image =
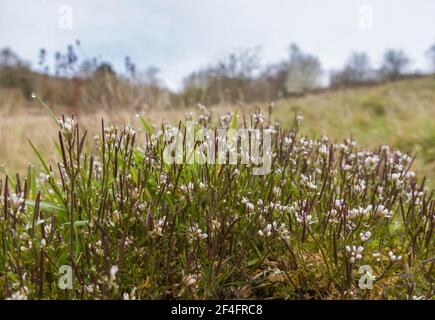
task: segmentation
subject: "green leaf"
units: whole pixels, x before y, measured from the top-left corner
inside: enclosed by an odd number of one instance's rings
[[[152,134],[154,131],[153,127],[147,122],[143,116],[139,115],[139,118],[145,130],[150,134]]]
[[[35,97],[38,99],[38,100],[46,110],[53,119],[58,126],[60,129],[61,127],[61,126],[58,119],[57,118],[51,110],[42,99],[38,96]]]
[[[234,131],[237,127],[238,111],[237,109],[234,114],[232,122],[232,126],[231,126],[233,130],[234,128]]]
[[[48,166],[41,155],[36,148],[32,143],[28,137],[27,140],[31,146],[36,155],[40,161],[46,172],[47,175],[48,173],[49,175],[50,171]]]
[[[81,220],[79,221],[75,221],[74,224],[73,222],[74,228],[86,226],[89,222],[89,220]],[[67,223],[63,223],[62,226],[66,225],[70,225],[70,222],[65,222]]]
[[[58,214],[67,214],[67,209],[59,204],[50,202],[42,201],[40,201],[39,205],[40,209],[41,209],[47,212],[54,212]],[[33,207],[35,207],[36,204],[35,201],[31,200],[26,200],[26,205]]]
[[[35,199],[37,191],[36,190],[36,177],[34,165],[30,164],[28,166],[28,177],[27,177],[29,185],[28,186],[29,189],[28,190],[32,199]]]

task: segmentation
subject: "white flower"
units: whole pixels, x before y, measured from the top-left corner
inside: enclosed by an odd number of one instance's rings
[[[392,216],[388,209],[381,204],[379,204],[376,209],[375,212],[377,216],[382,216],[386,218],[391,218]]]
[[[269,237],[272,235],[272,226],[271,224],[267,224],[266,227],[266,236]]]
[[[243,197],[242,198],[241,203],[245,205],[245,207],[248,212],[252,212],[254,209],[254,205],[250,202],[249,202],[247,198]]]
[[[183,283],[187,286],[191,286],[196,284],[197,280],[197,276],[195,275],[188,275],[183,277]]]
[[[297,115],[296,117],[296,121],[298,125],[304,120],[304,117],[301,115]]]
[[[273,189],[273,193],[278,196],[281,195],[281,189],[278,187],[274,187]]]
[[[200,182],[199,185],[200,190],[203,191],[206,189],[206,185],[202,182]]]
[[[130,127],[126,126],[124,129],[125,134],[129,136],[131,136],[135,135],[136,131],[135,129]]]
[[[361,241],[363,241],[364,242],[369,240],[371,236],[371,232],[369,231],[365,231],[367,232],[361,233],[360,234]]]
[[[165,224],[166,220],[166,216],[163,216],[162,218],[157,221],[155,226],[153,230],[152,231],[152,235],[158,236],[162,236],[163,234],[163,228]]]
[[[123,300],[136,300],[135,291],[137,290],[136,286],[135,289],[134,287],[130,293],[124,292],[123,295]]]
[[[61,128],[64,133],[70,133],[73,131],[75,124],[75,122],[73,118],[62,118],[58,120]]]
[[[357,246],[352,246],[352,247],[347,245],[345,248],[347,252],[350,256],[350,262],[353,263],[357,260],[358,260],[362,259],[362,255],[361,253],[363,252],[364,248],[363,246],[355,247]]]
[[[207,233],[203,232],[202,231],[196,223],[193,225],[188,229],[187,236],[189,243],[191,243],[196,240],[200,240],[205,239],[208,237]]]
[[[293,140],[292,139],[291,137],[285,137],[283,143],[285,144],[283,145],[289,146],[291,145]]]
[[[27,300],[28,293],[28,288],[24,286],[20,290],[15,292],[8,298],[5,300]]]
[[[402,256],[397,256],[391,251],[389,251],[388,255],[390,259],[391,262],[400,261],[402,258]]]
[[[112,281],[116,279],[116,274],[119,270],[118,266],[116,265],[115,265],[111,267],[110,272],[110,278]]]
[[[371,255],[375,258],[377,259],[375,260],[379,262],[381,259],[380,260],[381,254],[378,252],[376,252]]]
[[[406,177],[409,178],[415,178],[416,174],[414,171],[410,171],[406,173]]]
[[[351,165],[347,164],[343,166],[343,170],[346,171],[350,171],[352,167]]]
[[[24,199],[24,193],[17,194],[13,192],[9,198],[13,207],[17,208],[23,204],[25,200]]]
[[[400,174],[398,173],[393,173],[391,176],[392,180],[395,181],[399,180],[400,176]]]
[[[334,203],[334,205],[336,209],[340,209],[342,208],[344,204],[344,200],[340,199],[336,199]]]
[[[326,145],[324,144],[322,144],[319,149],[319,153],[324,155],[328,154],[328,149]]]

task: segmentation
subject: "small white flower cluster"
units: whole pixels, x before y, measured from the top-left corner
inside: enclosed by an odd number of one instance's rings
[[[17,193],[12,193],[9,198],[10,201],[12,206],[15,208],[22,206],[25,201],[24,197],[24,193],[16,194]]]
[[[420,191],[408,191],[410,192],[406,192],[406,202],[409,203],[413,200],[414,200],[415,204],[419,205],[420,204],[422,203],[421,198],[423,198],[424,194],[424,192]]]
[[[271,237],[272,235],[272,224],[267,224],[265,228],[262,230],[261,228],[258,232],[258,235],[262,237],[266,236],[267,237]]]
[[[163,236],[163,227],[165,226],[166,220],[166,216],[163,216],[162,218],[157,221],[154,227],[154,228],[151,232],[152,235],[157,236]]]
[[[220,230],[221,224],[219,221],[212,219],[210,225],[211,223],[211,231],[214,232],[218,232]]]
[[[340,210],[344,208],[344,200],[342,199],[337,199],[334,201],[334,205],[335,209]]]
[[[104,275],[102,278],[103,282],[107,284],[110,289],[114,289],[117,290],[118,288],[118,286],[116,282],[116,275],[119,270],[118,266],[116,265],[112,265],[109,271],[109,275]]]
[[[201,192],[202,190],[202,192],[206,190],[207,189],[207,185],[205,184],[201,181],[199,184],[199,188]]]
[[[381,204],[380,204],[376,207],[375,212],[376,216],[381,217],[390,218],[392,217],[392,213],[384,206]]]
[[[371,170],[375,168],[378,164],[380,160],[379,156],[377,155],[369,155],[364,158],[364,159],[364,164],[367,169]],[[363,158],[364,157],[364,153],[361,154],[363,154]],[[360,153],[356,154],[359,155]]]
[[[100,256],[103,256],[104,254],[104,252],[102,246],[102,242],[103,241],[99,240],[93,245],[94,250],[95,248],[95,253]],[[90,244],[88,244],[89,249],[91,250],[92,245]]]
[[[306,176],[303,174],[301,174],[300,177],[300,179],[303,185],[307,187],[308,189],[312,190],[316,190],[317,186],[313,182],[310,176]]]
[[[184,184],[180,186],[180,189],[185,193],[189,193],[189,194],[193,192],[194,190],[194,183],[192,182],[190,182],[186,185],[184,185]]]
[[[253,118],[255,122],[263,123],[265,119],[265,117],[259,112],[257,112],[253,114]]]
[[[348,213],[348,218],[351,219],[367,215],[372,210],[372,206],[370,205],[369,204],[366,208],[360,207],[351,209]]]
[[[186,286],[194,286],[196,285],[198,280],[199,280],[199,276],[196,274],[190,274],[183,276],[182,281],[182,283]]]
[[[199,122],[202,123],[209,121],[211,119],[211,115],[206,106],[205,106],[201,104],[197,104],[197,107],[200,113],[199,118]]]
[[[246,197],[242,197],[241,203],[244,204],[247,211],[250,212],[254,211],[254,204],[253,204],[250,202],[249,201]]]
[[[377,252],[376,252],[371,255],[375,258],[376,258],[376,261],[379,262],[381,261],[381,255],[382,257],[381,253]]]
[[[193,224],[188,230],[187,234],[188,242],[191,243],[196,240],[200,240],[205,239],[208,237],[207,233],[203,232],[199,227],[197,223]]]
[[[326,144],[321,144],[319,148],[319,153],[323,156],[327,156],[329,152],[328,148]]]
[[[350,256],[350,262],[353,263],[357,260],[358,260],[362,259],[362,255],[361,253],[363,252],[364,248],[363,246],[355,247],[357,246],[346,246],[345,248],[347,252]]]
[[[119,270],[118,266],[116,265],[115,265],[111,267],[110,272],[110,279],[111,281],[115,281],[116,279],[116,275]]]
[[[20,250],[23,251],[31,250],[33,246],[33,244],[31,240],[27,240],[27,247],[23,245],[21,247],[20,245]]]
[[[360,233],[360,237],[361,241],[365,242],[369,240],[371,236],[372,235],[370,231],[365,231],[367,232]]]
[[[165,185],[167,183],[168,179],[168,175],[166,173],[162,172],[160,175],[159,180],[159,185]]]
[[[392,173],[391,175],[391,179],[395,185],[399,187],[400,186],[404,183],[403,182],[401,179],[402,177],[400,173]]]
[[[296,121],[297,125],[300,125],[304,119],[305,118],[301,115],[297,115],[296,117]]]
[[[227,113],[224,115],[220,117],[219,123],[221,128],[227,128],[231,120],[234,116],[234,114],[232,111],[231,113]]]
[[[136,130],[134,128],[127,126],[124,127],[124,132],[126,135],[131,137],[135,135],[136,134]]]
[[[261,229],[258,231],[258,235],[262,237],[271,237],[273,233],[271,232],[274,231],[281,238],[285,239],[286,240],[290,238],[290,233],[286,227],[286,226],[283,222],[282,224],[278,226],[278,224],[275,220],[272,224],[268,224],[264,227],[266,228]]]
[[[131,291],[130,293],[126,292],[123,293],[123,300],[136,300],[136,296],[135,294],[137,289],[135,286]]]
[[[63,118],[59,119],[59,124],[63,133],[68,134],[72,133],[73,130],[75,125],[75,120],[72,118]]]
[[[20,290],[13,293],[12,294],[11,296],[6,299],[7,300],[27,300],[28,298],[29,291],[27,287],[25,286],[23,286]]]
[[[344,164],[342,167],[342,170],[345,171],[350,171],[352,169],[352,165],[348,164]]]
[[[109,126],[111,127],[105,128],[104,132],[106,143],[107,144],[113,143],[116,139],[118,130],[119,129],[113,126]]]
[[[363,192],[365,191],[367,187],[366,182],[366,181],[362,179],[357,182],[357,183],[354,187],[357,192]]]
[[[39,175],[39,181],[37,182],[43,183],[49,181],[50,178],[55,176],[53,172],[50,172],[50,174],[46,174],[42,172],[40,172]]]
[[[273,194],[277,196],[280,196],[281,194],[281,188],[279,187],[274,187],[273,190]]]
[[[392,251],[389,251],[388,255],[391,262],[393,262],[400,261],[402,258],[402,256],[398,255],[400,256],[396,256]]]
[[[310,225],[312,222],[312,218],[311,214],[309,214],[303,210],[299,212],[295,212],[295,216],[298,223],[306,225]]]
[[[283,141],[283,145],[286,147],[292,146],[291,145],[293,142],[293,140],[291,136],[286,136],[287,137],[284,137]]]

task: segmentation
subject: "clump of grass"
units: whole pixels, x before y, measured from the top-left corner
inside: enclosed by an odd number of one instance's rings
[[[129,127],[118,128],[101,124],[101,132],[95,139],[97,153],[85,150],[87,137],[74,118],[62,117],[56,121],[60,128],[57,145],[59,160],[56,167],[49,166],[35,146],[31,145],[41,162],[44,171],[38,174],[31,166],[26,177],[6,177],[0,184],[0,230],[1,234],[0,265],[1,298],[58,299],[133,299],[179,298],[198,299],[222,298],[351,299],[408,299],[433,297],[433,270],[435,201],[433,195],[410,169],[414,158],[386,146],[371,150],[359,150],[351,139],[335,144],[325,137],[315,140],[299,134],[300,117],[296,117],[294,125],[286,130],[258,113],[244,118],[243,127],[268,129],[273,135],[272,173],[260,176],[252,174],[253,165],[165,164],[162,155],[166,145],[165,132],[175,129],[167,125],[155,128],[141,118],[145,133],[143,141],[138,142],[136,131]],[[237,125],[237,114],[229,114],[216,121],[205,108],[197,123],[208,128]],[[59,271],[62,265],[71,266],[73,271],[72,289],[59,289]],[[373,281],[372,289],[360,288],[361,276]],[[358,273],[368,266],[371,271],[364,274]],[[184,121],[176,127],[185,130]]]

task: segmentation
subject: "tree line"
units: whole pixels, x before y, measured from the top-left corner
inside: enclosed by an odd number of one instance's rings
[[[24,61],[8,47],[0,50],[0,86],[18,88],[28,98],[34,89],[54,104],[60,104],[91,109],[101,106],[107,108],[127,107],[137,109],[145,107],[154,107],[187,106],[199,103],[210,105],[226,103],[249,103],[255,101],[273,101],[287,96],[302,95],[325,86],[324,79],[328,79],[327,88],[351,87],[396,80],[414,75],[410,73],[411,59],[402,49],[387,49],[383,55],[380,67],[374,69],[368,54],[364,52],[352,52],[341,70],[326,72],[317,56],[306,52],[295,44],[289,45],[287,59],[263,66],[261,62],[261,47],[236,49],[227,54],[216,62],[194,71],[184,78],[179,92],[174,92],[167,88],[160,76],[160,69],[153,65],[142,71],[129,56],[125,57],[123,70],[117,72],[111,63],[96,57],[81,59],[78,54],[81,50],[81,43],[77,41],[62,51],[55,52],[51,61],[46,49],[40,49],[38,56],[38,65],[34,67]],[[425,53],[430,65],[430,72],[435,72],[435,43]]]

